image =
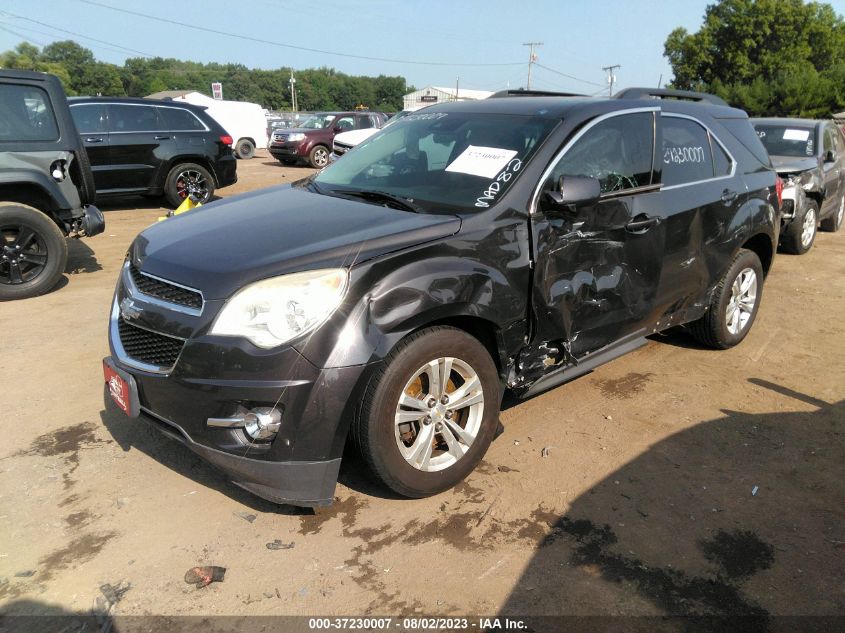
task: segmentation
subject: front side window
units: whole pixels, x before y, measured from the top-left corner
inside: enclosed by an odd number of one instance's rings
[[[335,123],[334,127],[339,127],[341,131],[347,131],[353,129],[355,126],[354,117],[350,116],[342,117]]]
[[[118,133],[123,132],[146,132],[159,131],[161,127],[154,106],[119,104],[109,104],[109,131]]]
[[[699,124],[689,119],[663,115],[661,119],[662,123],[662,181],[665,187],[708,180],[714,177],[710,140],[707,130]]]
[[[561,176],[584,176],[599,179],[602,194],[609,194],[652,184],[652,173],[654,138],[654,114],[649,112],[614,115],[590,127],[566,152],[553,169],[549,180],[544,184],[544,188],[554,187]]]
[[[558,122],[540,117],[492,114],[431,112],[408,115],[362,143],[356,150],[328,167],[313,180],[323,192],[329,193],[345,191],[375,191],[401,197],[411,201],[423,211],[452,212],[456,210],[479,210],[493,206],[520,175],[523,166]]]
[[[203,131],[206,129],[203,123],[191,112],[183,108],[169,107],[157,107],[158,111],[164,124],[168,131]]]
[[[59,136],[58,128],[48,95],[45,91],[37,87],[15,84],[0,84],[0,142],[25,141],[50,141],[57,140]]]
[[[101,134],[107,131],[105,104],[94,103],[96,104],[87,104],[71,105],[70,110],[76,126],[77,130],[80,134]]]
[[[758,136],[770,155],[775,156],[800,157],[811,157],[816,155],[816,143],[814,126],[773,124],[756,124],[755,128]]]

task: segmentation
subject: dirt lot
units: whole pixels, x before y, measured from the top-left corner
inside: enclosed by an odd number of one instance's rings
[[[567,385],[507,409],[501,416],[505,429],[478,470],[455,490],[427,500],[399,500],[369,482],[355,456],[345,459],[334,505],[316,512],[269,504],[238,489],[180,445],[104,406],[100,360],[107,352],[107,312],[120,265],[132,238],[164,212],[148,200],[133,199],[106,206],[107,230],[102,236],[73,244],[64,285],[44,297],[0,305],[0,415],[4,436],[0,457],[0,605],[7,613],[91,610],[104,584],[131,586],[113,610],[118,614],[430,614],[555,614],[642,615],[676,614],[845,615],[845,382],[843,378],[845,294],[845,233],[821,235],[807,256],[780,255],[768,280],[759,317],[747,341],[726,353],[702,349],[682,332],[654,338],[646,347]],[[302,177],[309,169],[282,167],[264,155],[239,164],[239,184],[220,193],[225,196]],[[226,566],[225,581],[200,590],[184,584],[184,571],[200,563]],[[276,540],[292,548],[267,549]]]

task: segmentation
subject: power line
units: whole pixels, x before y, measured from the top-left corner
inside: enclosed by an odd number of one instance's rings
[[[14,18],[24,20],[30,22],[61,32],[92,41],[115,48],[120,49],[125,52],[129,52],[141,55],[145,57],[152,57],[151,55],[116,44],[97,39],[92,37],[71,31],[42,22],[28,17],[16,15],[6,11],[3,11],[4,14]]]
[[[91,0],[77,0],[85,4],[177,26],[183,29],[189,29],[277,47],[335,56],[391,63],[400,63],[404,64],[452,67],[456,66],[477,67],[490,67],[513,66],[521,65],[521,62],[507,63],[471,63],[449,62],[433,62],[375,57],[318,49],[283,43],[245,35],[223,31],[207,27],[196,26],[192,24],[150,15],[122,8],[112,6]]]
[[[579,78],[562,72],[548,67],[543,65],[538,62],[535,62],[535,65],[548,71],[576,81],[590,85],[597,86],[604,88],[602,84],[595,82]]]
[[[46,45],[42,42],[20,33],[14,30],[8,28],[0,23],[0,29],[7,32],[20,38],[24,41],[33,43],[43,47]]]

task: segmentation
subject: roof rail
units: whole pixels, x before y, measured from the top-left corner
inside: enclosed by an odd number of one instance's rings
[[[537,90],[513,89],[508,89],[506,90],[498,91],[488,97],[489,98],[497,98],[519,96],[548,97],[584,97],[588,95],[577,93],[560,92]]]
[[[702,102],[706,102],[715,105],[728,106],[727,102],[717,96],[707,93],[670,89],[664,89],[642,88],[632,87],[617,92],[614,97],[620,99],[662,99],[666,98]]]

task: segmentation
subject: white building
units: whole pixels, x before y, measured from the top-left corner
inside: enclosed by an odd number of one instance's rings
[[[473,90],[451,87],[452,88],[432,86],[428,86],[405,95],[404,98],[403,109],[414,109],[428,105],[439,103],[455,101],[476,100],[485,99],[494,93],[490,91]]]

